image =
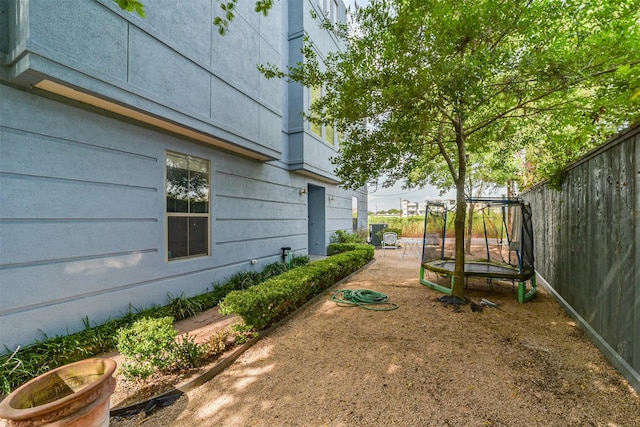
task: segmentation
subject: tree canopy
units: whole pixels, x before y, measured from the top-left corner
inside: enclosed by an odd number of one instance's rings
[[[597,132],[607,133],[639,118],[640,0],[530,0],[519,2],[504,0],[372,0],[369,5],[355,10],[353,26],[333,26],[333,31],[345,40],[345,49],[320,59],[309,40],[304,49],[305,61],[283,72],[272,66],[261,67],[266,76],[287,77],[309,87],[324,87],[324,95],[311,106],[308,119],[334,125],[348,137],[334,160],[337,173],[347,187],[358,188],[383,175],[387,177],[387,185],[402,180],[409,186],[427,182],[445,167],[457,191],[456,236],[456,266],[453,295],[463,295],[464,271],[463,233],[465,216],[464,188],[470,163],[481,159],[506,160],[525,149],[526,163],[556,169],[595,140]]]

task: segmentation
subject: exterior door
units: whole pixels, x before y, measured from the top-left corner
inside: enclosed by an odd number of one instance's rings
[[[326,223],[325,188],[309,184],[308,189],[308,247],[309,255],[326,255],[327,251],[326,236]]]

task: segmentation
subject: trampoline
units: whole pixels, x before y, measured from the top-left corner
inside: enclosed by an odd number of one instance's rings
[[[533,253],[533,238],[530,206],[518,198],[471,198],[466,200],[470,210],[469,215],[473,215],[473,220],[467,222],[465,233],[465,255],[464,274],[466,278],[470,277],[509,280],[513,283],[518,282],[518,302],[523,303],[532,299],[536,293],[536,284]],[[428,202],[424,230],[420,283],[444,293],[451,294],[453,288],[455,237],[453,233],[453,226],[455,207],[444,203]],[[427,280],[425,276],[426,271],[451,278],[450,286],[446,286]],[[477,224],[481,219],[482,225]]]

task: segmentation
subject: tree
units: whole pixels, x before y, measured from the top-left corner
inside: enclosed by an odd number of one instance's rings
[[[464,295],[464,257],[465,189],[470,159],[487,149],[487,141],[492,141],[491,153],[515,153],[542,134],[555,131],[566,136],[573,121],[582,122],[602,108],[615,113],[609,118],[617,125],[638,115],[624,81],[614,82],[626,68],[636,71],[640,55],[639,16],[640,0],[531,0],[520,2],[499,0],[372,0],[367,7],[355,9],[353,26],[323,24],[345,40],[346,50],[330,54],[321,63],[308,40],[304,48],[305,61],[283,72],[272,65],[260,68],[267,77],[286,77],[309,87],[325,87],[324,95],[310,107],[309,120],[335,124],[348,137],[335,161],[337,174],[347,187],[358,188],[384,174],[390,183],[400,180],[411,181],[413,171],[420,167],[426,180],[434,169],[447,168],[456,189],[456,262],[452,295]],[[620,93],[610,99],[601,96],[616,86]]]

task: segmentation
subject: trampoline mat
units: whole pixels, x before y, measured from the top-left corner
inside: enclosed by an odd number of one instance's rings
[[[502,265],[485,262],[465,262],[465,276],[483,277],[522,280],[526,280],[533,275],[526,272],[521,273],[514,267],[506,265]],[[430,271],[449,276],[453,275],[455,267],[455,260],[434,260],[422,263],[423,267]]]

